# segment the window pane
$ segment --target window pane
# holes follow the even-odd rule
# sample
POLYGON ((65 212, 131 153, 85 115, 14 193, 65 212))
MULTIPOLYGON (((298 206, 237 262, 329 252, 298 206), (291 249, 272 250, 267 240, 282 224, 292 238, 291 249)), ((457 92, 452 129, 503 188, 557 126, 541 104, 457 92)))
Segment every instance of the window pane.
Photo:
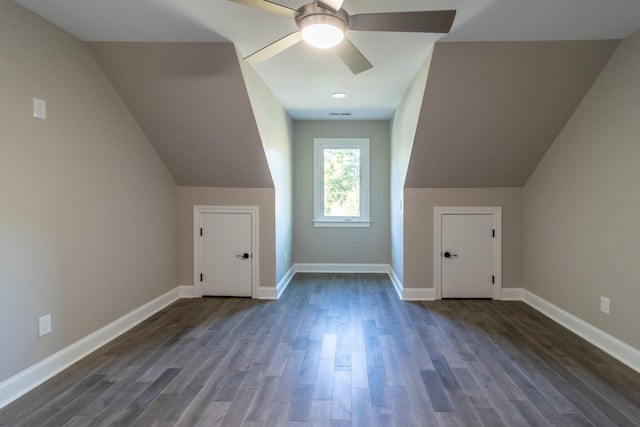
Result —
POLYGON ((335 216, 360 217, 360 149, 339 149, 335 148, 331 149, 325 148, 323 157, 324 169, 323 167, 324 197, 324 216, 335 216))

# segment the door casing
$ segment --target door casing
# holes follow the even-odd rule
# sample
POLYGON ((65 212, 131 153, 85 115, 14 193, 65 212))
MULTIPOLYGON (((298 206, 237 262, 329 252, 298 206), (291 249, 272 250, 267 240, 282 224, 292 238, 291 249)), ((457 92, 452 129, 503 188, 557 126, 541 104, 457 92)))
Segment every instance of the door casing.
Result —
POLYGON ((497 300, 501 298, 502 281, 502 270, 501 266, 502 256, 502 207, 434 207, 434 277, 435 299, 442 299, 442 270, 441 266, 442 258, 442 219, 443 215, 456 214, 462 214, 471 215, 475 214, 486 215, 492 215, 493 221, 493 227, 496 233, 493 243, 493 270, 495 278, 495 282, 493 286, 493 299, 497 300))
POLYGON ((259 256, 259 206, 213 206, 195 205, 193 212, 193 237, 194 269, 193 273, 194 293, 194 297, 202 297, 203 293, 200 280, 200 274, 202 270, 202 247, 200 235, 200 229, 202 226, 203 215, 221 213, 231 214, 235 213, 240 214, 251 214, 251 251, 253 260, 252 265, 252 281, 251 286, 252 298, 257 298, 258 292, 259 256))

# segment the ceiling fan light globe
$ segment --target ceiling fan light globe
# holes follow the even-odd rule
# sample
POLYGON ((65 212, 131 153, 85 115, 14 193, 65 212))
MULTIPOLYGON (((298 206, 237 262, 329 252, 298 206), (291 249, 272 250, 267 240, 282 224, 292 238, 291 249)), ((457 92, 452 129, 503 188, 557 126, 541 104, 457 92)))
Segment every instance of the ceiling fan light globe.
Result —
POLYGON ((301 31, 302 37, 305 41, 314 47, 324 49, 333 47, 339 44, 344 38, 344 32, 339 28, 333 25, 324 23, 315 23, 310 25, 306 25, 301 31))

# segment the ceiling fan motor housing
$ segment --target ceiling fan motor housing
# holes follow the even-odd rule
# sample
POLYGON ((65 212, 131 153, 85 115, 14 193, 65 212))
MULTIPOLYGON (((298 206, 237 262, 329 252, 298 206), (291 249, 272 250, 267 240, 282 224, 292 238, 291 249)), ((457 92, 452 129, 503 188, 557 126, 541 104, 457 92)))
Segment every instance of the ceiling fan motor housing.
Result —
POLYGON ((298 27, 301 32, 308 25, 323 24, 330 25, 335 27, 342 31, 343 35, 347 32, 349 21, 349 16, 347 12, 342 9, 335 11, 323 7, 314 2, 300 7, 297 11, 298 13, 295 18, 298 27))

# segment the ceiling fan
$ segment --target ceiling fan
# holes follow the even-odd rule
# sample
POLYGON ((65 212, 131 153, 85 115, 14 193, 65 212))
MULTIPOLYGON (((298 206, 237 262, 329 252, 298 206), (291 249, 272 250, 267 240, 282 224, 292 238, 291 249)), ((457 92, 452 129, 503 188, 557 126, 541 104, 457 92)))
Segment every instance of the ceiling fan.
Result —
POLYGON ((231 1, 278 14, 294 18, 299 30, 291 33, 251 54, 244 59, 251 62, 261 62, 270 58, 303 40, 316 47, 325 48, 336 47, 336 52, 341 59, 355 75, 374 67, 346 36, 347 30, 364 31, 411 32, 449 33, 456 14, 453 10, 377 13, 350 15, 342 8, 343 0, 315 0, 295 10, 267 0, 231 0, 231 1))

